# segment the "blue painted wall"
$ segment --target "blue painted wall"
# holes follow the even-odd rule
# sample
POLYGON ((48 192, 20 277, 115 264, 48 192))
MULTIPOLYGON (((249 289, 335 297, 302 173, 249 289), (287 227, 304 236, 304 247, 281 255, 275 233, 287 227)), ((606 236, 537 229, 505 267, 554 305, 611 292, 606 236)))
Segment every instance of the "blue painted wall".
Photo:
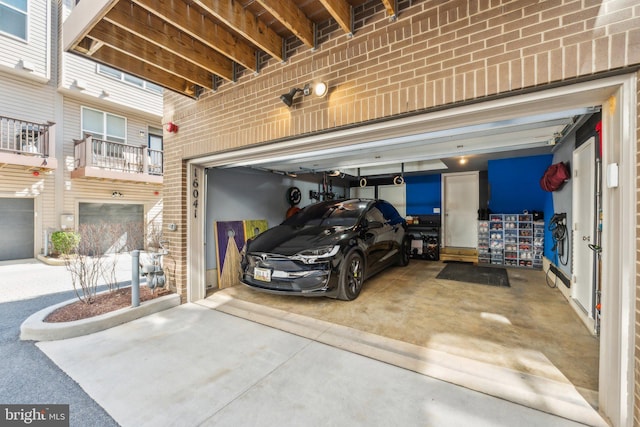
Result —
POLYGON ((540 179, 552 161, 553 155, 545 155, 495 160, 488 161, 488 178, 490 191, 489 200, 489 207, 493 213, 519 213, 524 210, 533 211, 545 211, 549 209, 548 203, 551 193, 543 191, 539 184, 540 179))
POLYGON ((435 175, 411 176, 405 177, 406 191, 406 211, 407 215, 433 214, 434 208, 441 208, 441 174, 433 174, 435 175))

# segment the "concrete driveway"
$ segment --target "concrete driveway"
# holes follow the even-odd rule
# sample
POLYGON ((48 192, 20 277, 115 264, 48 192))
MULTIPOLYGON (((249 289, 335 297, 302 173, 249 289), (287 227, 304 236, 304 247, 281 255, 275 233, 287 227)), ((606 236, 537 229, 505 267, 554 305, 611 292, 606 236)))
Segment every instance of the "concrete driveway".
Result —
POLYGON ((198 304, 186 304, 92 335, 54 342, 41 342, 37 346, 79 384, 122 426, 430 426, 575 426, 579 424, 441 381, 308 339, 223 313, 198 304))
MULTIPOLYGON (((73 297, 72 292, 62 290, 67 286, 64 268, 30 262, 0 265, 0 310, 3 320, 0 347, 0 403, 69 403, 72 426, 227 426, 327 426, 386 426, 390 425, 441 426, 576 426, 581 424, 480 393, 322 343, 318 340, 256 323, 218 310, 209 302, 187 304, 142 318, 95 334, 59 341, 36 343, 18 341, 20 321, 45 306, 73 297)), ((130 275, 130 265, 124 261, 121 273, 124 283, 130 275)))

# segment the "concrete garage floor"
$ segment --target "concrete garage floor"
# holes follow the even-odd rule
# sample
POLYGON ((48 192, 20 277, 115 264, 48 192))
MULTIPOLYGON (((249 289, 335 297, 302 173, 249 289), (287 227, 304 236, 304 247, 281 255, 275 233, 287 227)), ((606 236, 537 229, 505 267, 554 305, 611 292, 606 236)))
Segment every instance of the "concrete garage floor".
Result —
POLYGON ((563 383, 571 383, 593 407, 597 404, 599 349, 599 342, 582 323, 559 291, 546 285, 544 272, 538 270, 518 269, 507 269, 511 287, 499 287, 436 279, 437 274, 446 266, 441 262, 414 260, 408 266, 391 268, 368 280, 356 301, 346 302, 324 298, 311 298, 280 296, 258 292, 241 285, 218 291, 212 298, 228 297, 343 326, 422 347, 563 383))

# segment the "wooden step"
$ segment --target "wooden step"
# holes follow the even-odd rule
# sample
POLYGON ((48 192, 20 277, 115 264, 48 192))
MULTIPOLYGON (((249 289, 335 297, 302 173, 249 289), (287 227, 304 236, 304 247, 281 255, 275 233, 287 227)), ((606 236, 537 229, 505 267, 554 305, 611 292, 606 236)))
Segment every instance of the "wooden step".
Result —
POLYGON ((449 247, 440 249, 440 261, 451 261, 468 262, 477 263, 478 259, 477 248, 472 248, 449 247))

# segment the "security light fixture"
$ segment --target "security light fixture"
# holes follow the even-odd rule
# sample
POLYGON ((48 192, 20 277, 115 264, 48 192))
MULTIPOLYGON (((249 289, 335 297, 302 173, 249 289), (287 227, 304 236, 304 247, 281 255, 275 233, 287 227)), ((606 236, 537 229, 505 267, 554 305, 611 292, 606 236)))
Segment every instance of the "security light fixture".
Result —
POLYGON ((314 89, 314 94, 319 97, 323 97, 327 93, 328 89, 327 83, 323 82, 319 82, 315 84, 314 89))
POLYGON ((289 92, 280 96, 281 101, 287 105, 290 108, 293 102, 293 98, 296 94, 298 92, 303 92, 303 89, 296 88, 292 88, 289 92))
POLYGON ((292 105, 294 96, 299 92, 302 92, 305 97, 313 93, 317 96, 320 97, 324 96, 327 92, 328 87, 325 82, 319 82, 314 84, 307 84, 302 88, 293 88, 287 93, 280 95, 280 100, 284 103, 289 107, 292 105))

